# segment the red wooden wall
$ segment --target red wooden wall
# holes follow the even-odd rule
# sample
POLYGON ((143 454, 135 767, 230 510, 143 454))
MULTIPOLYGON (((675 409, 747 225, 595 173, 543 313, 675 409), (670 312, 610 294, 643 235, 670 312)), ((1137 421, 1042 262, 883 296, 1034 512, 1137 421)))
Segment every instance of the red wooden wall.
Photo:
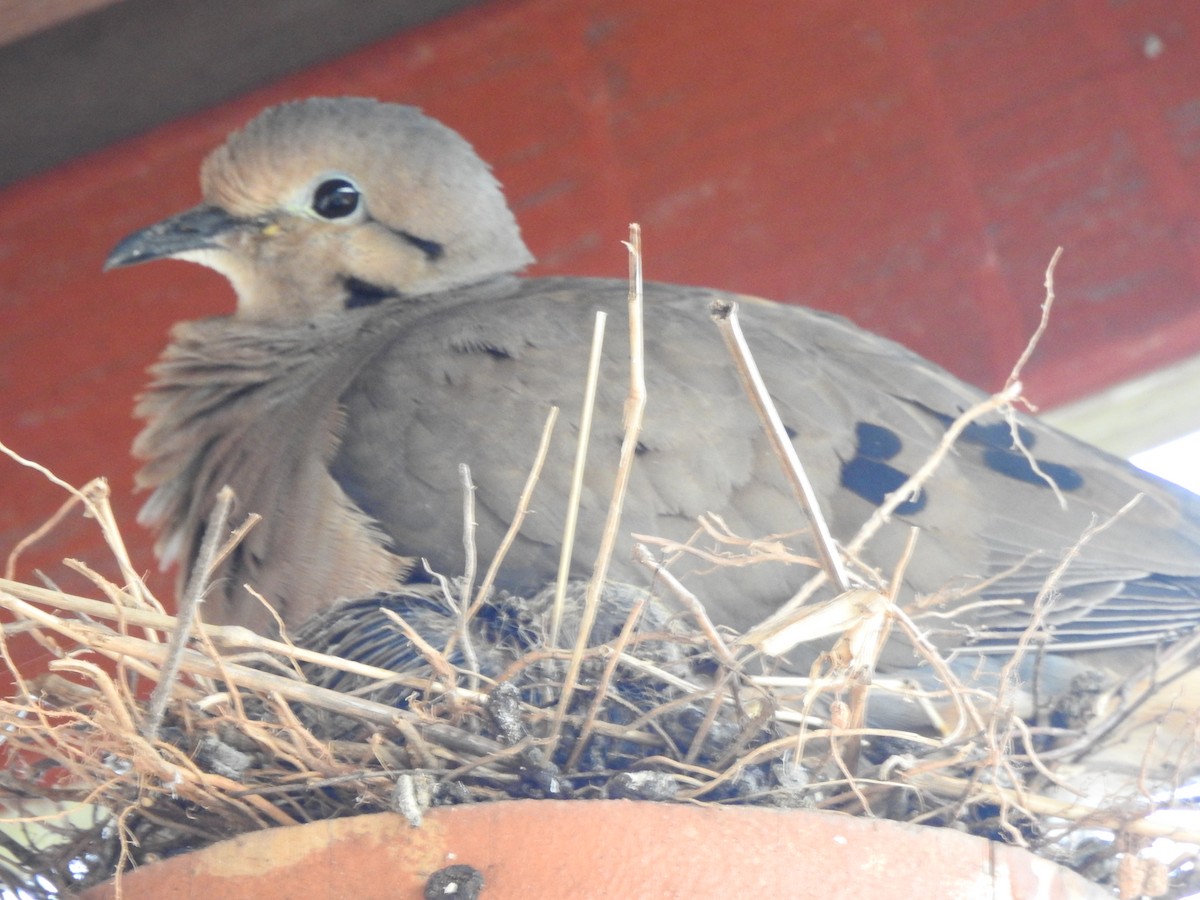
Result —
MULTIPOLYGON (((312 94, 360 94, 417 104, 462 131, 495 166, 540 261, 534 272, 624 275, 626 223, 643 223, 649 278, 711 285, 839 311, 904 342, 984 387, 998 387, 1037 320, 1043 271, 1056 245, 1067 248, 1058 273, 1059 302, 1052 328, 1026 378, 1030 397, 1048 406, 1200 351, 1200 5, 1192 2, 890 2, 602 0, 499 0, 400 35, 0 192, 0 440, 76 483, 107 474, 137 560, 153 565, 137 525, 127 448, 137 429, 129 406, 172 321, 229 310, 232 296, 218 276, 178 262, 100 274, 106 252, 125 233, 197 201, 196 169, 205 152, 266 104, 312 94)), ((36 475, 0 459, 0 554, 56 508, 61 494, 36 475)), ((68 553, 103 562, 91 524, 77 520, 48 540, 31 561, 43 565, 68 553)))

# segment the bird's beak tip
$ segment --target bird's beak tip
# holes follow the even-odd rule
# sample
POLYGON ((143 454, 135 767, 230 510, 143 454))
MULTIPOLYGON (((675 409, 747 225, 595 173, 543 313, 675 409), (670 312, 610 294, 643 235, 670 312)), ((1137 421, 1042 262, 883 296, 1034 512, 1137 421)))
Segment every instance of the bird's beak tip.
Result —
POLYGON ((108 271, 155 260, 176 257, 186 253, 202 250, 218 249, 220 236, 240 225, 242 221, 216 206, 201 205, 128 235, 116 245, 104 262, 103 271, 108 271))
POLYGON ((104 261, 102 271, 106 273, 116 269, 132 265, 145 260, 137 254, 130 252, 125 246, 129 239, 125 239, 118 244, 104 261))

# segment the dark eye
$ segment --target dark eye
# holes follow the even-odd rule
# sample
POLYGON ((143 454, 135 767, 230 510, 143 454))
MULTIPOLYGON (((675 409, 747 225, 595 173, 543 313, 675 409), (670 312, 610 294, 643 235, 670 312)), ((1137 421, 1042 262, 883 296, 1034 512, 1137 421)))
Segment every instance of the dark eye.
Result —
POLYGON ((356 185, 344 178, 331 178, 318 185, 313 195, 312 208, 319 216, 331 220, 341 219, 351 215, 358 209, 361 195, 356 185))

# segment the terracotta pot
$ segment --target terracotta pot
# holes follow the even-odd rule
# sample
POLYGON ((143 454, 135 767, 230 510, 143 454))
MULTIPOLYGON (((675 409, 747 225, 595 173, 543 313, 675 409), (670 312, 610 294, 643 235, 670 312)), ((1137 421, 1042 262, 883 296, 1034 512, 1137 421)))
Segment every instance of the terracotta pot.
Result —
MULTIPOLYGON (((1110 894, 1075 874, 1024 851, 952 831, 812 811, 757 808, 717 808, 624 801, 511 801, 431 810, 420 828, 413 828, 398 815, 378 814, 256 832, 126 874, 122 886, 126 900, 330 898, 419 898, 437 896, 491 900, 582 897, 669 898, 785 897, 814 899, 939 897, 1029 900, 1043 898, 1111 898, 1110 894), (425 892, 432 875, 457 864, 458 885, 425 892), (482 879, 482 892, 472 892, 471 873, 482 879)), ((82 894, 86 900, 116 897, 113 885, 103 885, 82 894)))

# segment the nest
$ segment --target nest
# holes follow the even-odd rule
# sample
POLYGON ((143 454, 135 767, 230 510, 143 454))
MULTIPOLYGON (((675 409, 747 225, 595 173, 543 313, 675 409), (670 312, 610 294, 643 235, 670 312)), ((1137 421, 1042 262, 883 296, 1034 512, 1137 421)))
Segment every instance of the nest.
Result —
MULTIPOLYGON (((1135 852, 1163 835, 1200 844, 1200 835, 1150 822, 1147 809, 1086 807, 1037 792, 1054 781, 1054 761, 1038 754, 1048 743, 993 697, 961 684, 886 593, 861 590, 843 594, 827 633, 831 649, 804 679, 773 675, 764 655, 794 624, 738 636, 712 626, 699 603, 659 571, 668 601, 603 578, 551 587, 535 597, 514 597, 491 587, 492 570, 476 588, 472 573, 409 591, 349 601, 277 640, 202 622, 204 580, 222 547, 202 557, 178 617, 168 615, 137 574, 108 505, 106 485, 99 480, 78 491, 61 483, 98 523, 115 559, 116 581, 68 560, 95 585, 90 598, 13 580, 13 559, 0 586, 0 603, 10 614, 0 633, 0 653, 17 690, 0 704, 5 818, 0 825, 0 884, 23 897, 53 897, 108 879, 129 869, 255 830, 391 809, 417 824, 430 806, 520 798, 624 797, 675 802, 803 807, 948 827, 1028 847, 1130 897, 1194 891, 1192 852, 1160 863, 1135 852), (900 691, 919 706, 948 699, 956 718, 938 734, 865 727, 867 696, 877 690, 900 691), (939 679, 934 688, 872 683, 873 655, 896 627, 908 629, 939 679), (36 671, 15 661, 8 644, 18 634, 35 641, 52 661, 36 671)), ((713 520, 707 528, 738 548, 770 553, 781 542, 741 540, 713 520)), ((208 534, 230 532, 218 511, 208 534)))

